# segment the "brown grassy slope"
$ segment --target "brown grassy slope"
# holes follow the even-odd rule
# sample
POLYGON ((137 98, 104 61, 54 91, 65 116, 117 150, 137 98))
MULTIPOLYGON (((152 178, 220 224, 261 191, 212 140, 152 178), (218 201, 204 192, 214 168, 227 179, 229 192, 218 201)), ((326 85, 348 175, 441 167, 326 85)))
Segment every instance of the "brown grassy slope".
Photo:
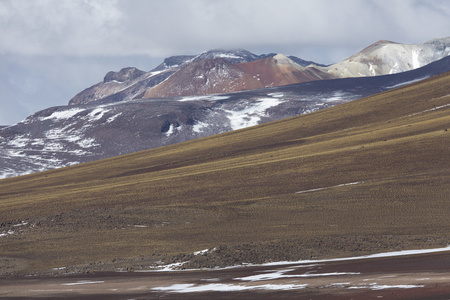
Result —
POLYGON ((313 113, 202 139, 90 163, 0 181, 0 223, 5 222, 0 231, 27 219, 29 224, 15 229, 16 234, 0 238, 0 256, 23 258, 29 262, 28 271, 121 257, 132 257, 154 253, 187 253, 215 246, 255 242, 299 240, 315 237, 378 236, 384 235, 447 236, 450 231, 450 165, 449 160, 450 132, 444 130, 450 127, 450 74, 446 73, 415 84, 313 113), (360 184, 338 186, 356 182, 360 184), (320 190, 298 193, 312 189, 320 190))

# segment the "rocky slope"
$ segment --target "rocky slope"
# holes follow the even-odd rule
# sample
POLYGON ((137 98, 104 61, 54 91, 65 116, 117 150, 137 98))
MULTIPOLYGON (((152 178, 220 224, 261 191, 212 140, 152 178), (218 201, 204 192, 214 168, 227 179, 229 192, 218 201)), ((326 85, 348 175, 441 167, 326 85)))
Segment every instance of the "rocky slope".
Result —
POLYGON ((320 70, 312 65, 307 66, 307 67, 300 65, 290 58, 282 54, 277 54, 277 55, 248 63, 239 64, 238 67, 248 73, 253 77, 257 79, 261 86, 261 88, 266 87, 279 86, 296 83, 319 80, 332 79, 335 77, 320 70))
POLYGON ((69 101, 69 105, 73 105, 86 104, 94 102, 99 104, 104 103, 131 100, 137 98, 141 98, 144 94, 146 90, 162 82, 175 72, 171 69, 150 72, 146 72, 133 68, 125 68, 117 72, 108 72, 103 81, 80 92, 69 101))
POLYGON ((399 73, 418 68, 447 56, 450 54, 450 37, 439 39, 435 39, 424 43, 416 44, 402 44, 389 41, 379 41, 369 46, 363 50, 343 61, 321 69, 337 77, 349 77, 372 76, 399 73))
POLYGON ((186 65, 162 83, 147 90, 144 95, 144 98, 173 97, 180 96, 206 95, 211 94, 223 93, 242 90, 256 89, 262 87, 257 84, 257 80, 239 69, 236 65, 222 58, 213 58, 211 59, 199 60, 186 65))
MULTIPOLYGON (((99 104, 95 102, 83 105, 55 107, 38 112, 30 116, 23 121, 11 126, 0 128, 0 178, 8 177, 56 168, 185 141, 311 112, 394 88, 450 70, 450 56, 439 61, 412 71, 384 76, 323 80, 243 92, 204 96, 190 96, 161 99, 146 99, 99 104)), ((118 74, 115 80, 122 80, 118 74)))
POLYGON ((214 94, 238 91, 258 89, 316 80, 333 79, 333 76, 318 69, 313 67, 304 67, 296 63, 289 58, 281 54, 278 54, 272 57, 268 57, 249 62, 241 63, 232 63, 222 58, 210 58, 202 60, 198 60, 186 65, 166 80, 160 84, 148 89, 144 94, 144 98, 172 97, 181 96, 192 96, 214 94))
POLYGON ((134 68, 125 68, 117 72, 112 71, 107 74, 103 81, 80 92, 69 101, 69 105, 87 104, 92 102, 105 103, 144 98, 157 97, 167 97, 191 95, 201 95, 232 92, 300 82, 313 79, 321 79, 308 73, 321 73, 324 80, 334 76, 316 70, 308 71, 303 77, 298 74, 304 72, 304 67, 311 64, 320 65, 313 62, 304 60, 294 56, 285 59, 289 60, 291 65, 291 72, 295 73, 290 80, 273 80, 275 78, 285 76, 286 68, 269 67, 261 67, 271 62, 276 65, 275 53, 258 55, 242 49, 232 50, 223 50, 217 49, 204 52, 195 56, 183 55, 166 58, 161 64, 149 72, 145 72, 134 68), (260 79, 268 77, 272 80, 264 84, 260 79), (284 74, 275 74, 280 71, 284 74))

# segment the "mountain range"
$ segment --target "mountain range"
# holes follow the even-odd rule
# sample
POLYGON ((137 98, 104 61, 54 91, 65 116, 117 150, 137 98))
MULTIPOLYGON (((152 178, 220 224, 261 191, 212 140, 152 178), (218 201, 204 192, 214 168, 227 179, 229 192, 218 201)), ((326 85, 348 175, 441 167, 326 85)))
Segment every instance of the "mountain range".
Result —
POLYGON ((446 38, 415 45, 405 45, 388 42, 378 42, 338 64, 326 66, 279 54, 256 55, 244 50, 211 50, 196 56, 178 56, 165 59, 163 63, 151 71, 146 72, 130 67, 114 72, 107 73, 103 81, 81 92, 70 101, 68 106, 54 107, 40 111, 14 125, 0 128, 0 178, 9 177, 57 168, 162 146, 247 127, 311 112, 378 93, 427 78, 450 70, 449 48, 450 39, 446 38), (360 70, 357 77, 341 78, 349 76, 352 69, 360 70), (409 53, 410 55, 393 55, 397 53, 409 53))
POLYGON ((233 92, 271 87, 317 80, 352 77, 373 76, 399 73, 418 68, 450 55, 450 37, 446 37, 419 44, 402 44, 386 41, 379 41, 341 62, 328 66, 321 65, 311 61, 306 61, 296 57, 273 53, 262 55, 257 55, 245 50, 215 50, 207 51, 195 56, 176 56, 165 59, 163 63, 148 73, 134 68, 125 68, 116 73, 110 72, 106 75, 103 81, 81 92, 69 101, 69 105, 86 104, 94 101, 103 103, 134 99, 202 95, 233 92))
POLYGON ((86 104, 94 101, 103 103, 135 99, 146 98, 201 95, 231 92, 267 87, 267 85, 275 86, 303 81, 299 77, 314 79, 311 75, 300 75, 306 66, 311 64, 323 66, 310 61, 306 61, 294 56, 287 58, 279 53, 280 62, 275 58, 276 54, 257 55, 243 49, 233 50, 223 50, 217 49, 204 52, 195 56, 186 55, 169 57, 161 64, 149 72, 145 72, 131 67, 124 68, 118 72, 108 72, 103 81, 79 93, 69 101, 69 105, 86 104), (290 78, 279 78, 275 80, 274 76, 281 77, 292 77, 290 78), (266 78, 266 74, 271 78, 266 78))

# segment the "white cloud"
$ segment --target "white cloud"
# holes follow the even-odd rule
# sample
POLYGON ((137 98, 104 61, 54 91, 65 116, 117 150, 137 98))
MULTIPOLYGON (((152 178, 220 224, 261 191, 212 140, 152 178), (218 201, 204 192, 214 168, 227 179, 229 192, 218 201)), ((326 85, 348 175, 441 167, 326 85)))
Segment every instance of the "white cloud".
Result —
POLYGON ((0 53, 14 54, 44 55, 48 54, 85 55, 101 54, 97 51, 111 43, 111 38, 117 34, 122 18, 122 14, 117 7, 117 1, 111 0, 92 0, 76 1, 42 0, 29 1, 25 0, 0 1, 0 33, 2 37, 0 44, 0 53))
POLYGON ((364 46, 379 39, 390 39, 405 42, 419 42, 436 37, 445 36, 450 25, 449 1, 385 0, 282 0, 229 0, 225 1, 211 0, 172 0, 168 1, 150 0, 86 0, 82 1, 40 0, 2 0, 0 4, 0 53, 79 55, 125 55, 148 54, 154 56, 164 56, 168 53, 182 53, 220 47, 256 47, 269 44, 332 46, 364 46))

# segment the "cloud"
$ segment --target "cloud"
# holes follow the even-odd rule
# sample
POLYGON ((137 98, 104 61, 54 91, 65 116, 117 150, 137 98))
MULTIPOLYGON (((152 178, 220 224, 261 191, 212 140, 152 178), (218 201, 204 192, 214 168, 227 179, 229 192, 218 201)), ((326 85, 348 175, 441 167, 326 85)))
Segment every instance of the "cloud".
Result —
POLYGON ((47 0, 15 0, 0 2, 0 53, 12 53, 38 55, 51 53, 61 55, 140 55, 163 56, 169 53, 183 53, 222 47, 256 47, 269 44, 323 46, 366 45, 379 39, 390 39, 405 42, 419 42, 435 37, 445 36, 450 25, 449 1, 386 0, 313 0, 229 0, 225 1, 211 0, 172 0, 168 1, 150 0, 95 0, 73 1, 47 0))
POLYGON ((54 54, 77 55, 96 55, 104 47, 109 45, 112 39, 119 31, 122 14, 117 7, 117 0, 77 1, 39 0, 34 1, 20 0, 0 2, 0 31, 2 38, 0 44, 0 54, 16 54, 37 55, 54 54))

